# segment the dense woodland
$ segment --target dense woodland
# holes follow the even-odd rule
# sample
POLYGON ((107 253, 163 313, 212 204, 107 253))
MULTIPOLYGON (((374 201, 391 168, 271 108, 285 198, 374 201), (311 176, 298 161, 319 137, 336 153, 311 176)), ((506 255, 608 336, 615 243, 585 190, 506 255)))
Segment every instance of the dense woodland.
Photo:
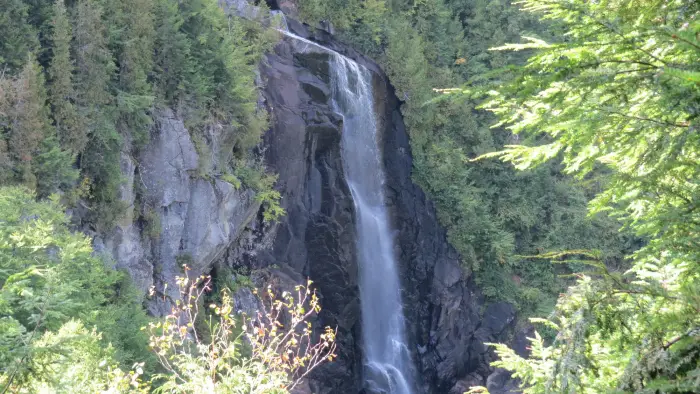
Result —
MULTIPOLYGON (((700 3, 684 0, 341 0, 299 0, 300 17, 311 25, 331 25, 339 38, 375 60, 384 68, 400 99, 414 159, 413 178, 436 204, 439 218, 468 270, 489 301, 505 300, 517 306, 522 325, 530 316, 538 329, 529 360, 521 358, 504 345, 493 345, 501 359, 494 365, 512 371, 526 393, 590 393, 613 392, 687 393, 700 391, 700 169, 700 3)), ((94 253, 85 231, 107 231, 122 218, 120 156, 135 154, 147 144, 154 117, 163 108, 173 108, 185 121, 202 158, 197 174, 257 190, 270 221, 280 214, 274 178, 252 153, 268 123, 268 115, 257 106, 256 67, 280 36, 263 21, 226 16, 215 0, 5 0, 0 7, 0 368, 0 392, 211 392, 260 393, 288 392, 304 369, 333 357, 333 331, 329 331, 297 361, 280 357, 275 341, 292 332, 301 344, 310 339, 292 328, 277 329, 275 310, 299 311, 299 301, 319 310, 314 292, 300 287, 300 297, 271 301, 265 326, 231 315, 230 284, 217 284, 220 294, 201 291, 212 287, 207 277, 181 280, 185 302, 164 319, 149 318, 128 278, 94 253), (211 125, 226 125, 221 144, 211 144, 211 125), (188 320, 194 336, 180 328, 188 320)), ((145 227, 154 219, 145 200, 135 209, 145 227)), ((309 316, 305 309, 294 316, 300 326, 309 316)))

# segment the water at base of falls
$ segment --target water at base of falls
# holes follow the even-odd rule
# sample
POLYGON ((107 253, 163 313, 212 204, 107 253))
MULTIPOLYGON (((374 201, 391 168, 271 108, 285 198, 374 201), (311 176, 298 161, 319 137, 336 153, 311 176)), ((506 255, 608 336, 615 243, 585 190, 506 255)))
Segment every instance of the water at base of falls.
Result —
POLYGON ((412 363, 405 336, 405 326, 396 259, 387 208, 384 201, 384 173, 378 141, 371 72, 352 60, 320 45, 289 32, 282 14, 279 31, 302 45, 296 49, 302 52, 311 47, 328 52, 331 57, 331 75, 335 110, 343 116, 342 157, 346 176, 356 210, 357 252, 359 262, 363 349, 365 361, 363 374, 365 390, 373 394, 412 394, 412 363))

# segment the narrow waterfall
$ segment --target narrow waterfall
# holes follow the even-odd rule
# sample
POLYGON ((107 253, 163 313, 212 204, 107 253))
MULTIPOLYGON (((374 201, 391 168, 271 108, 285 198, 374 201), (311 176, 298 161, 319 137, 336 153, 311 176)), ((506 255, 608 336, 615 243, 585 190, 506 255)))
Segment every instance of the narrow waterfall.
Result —
POLYGON ((411 381, 411 359, 405 336, 405 325, 394 246, 384 194, 384 172, 377 133, 377 122, 374 108, 371 71, 346 57, 290 32, 282 14, 280 32, 304 46, 296 49, 302 52, 311 46, 323 50, 331 55, 330 70, 333 93, 333 101, 336 111, 343 116, 342 156, 344 168, 356 210, 357 254, 359 261, 363 344, 365 361, 364 376, 364 386, 370 393, 409 394, 413 392, 411 381))
POLYGON ((371 72, 350 59, 335 53, 331 63, 331 70, 334 101, 337 110, 343 117, 342 156, 347 179, 353 197, 356 214, 357 252, 359 259, 363 341, 366 361, 365 374, 366 387, 370 392, 400 394, 408 394, 412 392, 410 381, 411 367, 411 357, 406 345, 404 319, 393 239, 384 198, 384 173, 377 136, 377 124, 374 109, 371 72))

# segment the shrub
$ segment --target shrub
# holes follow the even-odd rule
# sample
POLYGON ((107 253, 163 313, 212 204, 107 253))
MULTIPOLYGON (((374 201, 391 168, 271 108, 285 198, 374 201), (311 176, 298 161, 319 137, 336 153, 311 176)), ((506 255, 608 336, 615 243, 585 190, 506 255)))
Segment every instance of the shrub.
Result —
POLYGON ((242 334, 235 335, 238 316, 234 314, 232 297, 227 290, 222 291, 220 304, 211 304, 206 339, 195 323, 205 311, 200 310, 200 301, 211 288, 211 279, 207 276, 201 276, 193 280, 186 277, 177 278, 183 301, 177 301, 169 315, 159 322, 150 324, 148 328, 151 335, 150 343, 162 366, 168 372, 159 376, 162 384, 158 390, 163 392, 178 393, 206 392, 211 393, 288 393, 314 368, 335 356, 335 332, 328 326, 318 337, 318 341, 314 343, 314 335, 309 318, 320 311, 319 301, 315 293, 309 287, 297 286, 295 297, 288 293, 283 293, 281 299, 276 299, 270 288, 261 304, 261 309, 255 317, 242 316, 242 334))

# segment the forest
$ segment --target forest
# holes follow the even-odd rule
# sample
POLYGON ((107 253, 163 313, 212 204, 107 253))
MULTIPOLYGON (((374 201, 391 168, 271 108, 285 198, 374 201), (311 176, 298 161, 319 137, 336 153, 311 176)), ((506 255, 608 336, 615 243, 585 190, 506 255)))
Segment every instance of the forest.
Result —
MULTIPOLYGON (((128 193, 125 169, 151 152, 165 113, 172 113, 185 127, 198 158, 184 177, 252 194, 264 233, 286 215, 285 180, 266 165, 270 129, 277 116, 261 92, 266 84, 260 74, 285 34, 280 12, 312 29, 319 27, 379 66, 392 86, 410 142, 411 178, 425 193, 460 260, 461 275, 473 283, 485 304, 506 303, 518 311, 513 331, 533 327, 526 355, 514 349, 512 338, 500 337, 484 343, 493 360, 487 368, 507 371, 521 393, 691 393, 700 391, 700 3, 692 0, 236 0, 2 0, 0 7, 0 393, 315 393, 307 381, 323 378, 323 366, 345 356, 340 330, 318 324, 331 297, 316 292, 317 283, 307 280, 284 292, 258 286, 250 268, 231 279, 218 267, 202 273, 186 254, 178 255, 179 273, 174 283, 144 292, 130 271, 118 265, 97 241, 125 228, 138 228, 144 245, 156 245, 168 236, 168 218, 148 189, 141 170, 132 171, 128 193), (259 311, 250 315, 239 312, 241 288, 254 298, 259 311), (156 300, 167 307, 165 313, 153 313, 156 300), (257 12, 235 12, 243 4, 257 12)), ((486 377, 468 393, 489 393, 486 377)))

